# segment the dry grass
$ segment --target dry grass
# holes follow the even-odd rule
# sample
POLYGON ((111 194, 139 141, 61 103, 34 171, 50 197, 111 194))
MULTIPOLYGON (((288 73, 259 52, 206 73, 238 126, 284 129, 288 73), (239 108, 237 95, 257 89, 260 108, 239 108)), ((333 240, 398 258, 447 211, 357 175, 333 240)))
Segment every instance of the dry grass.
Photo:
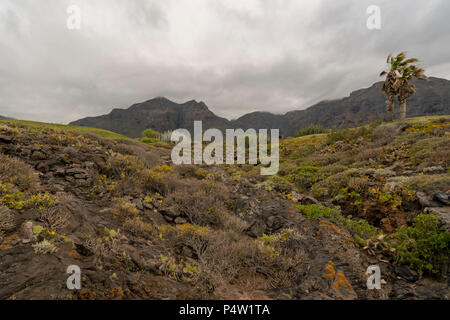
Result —
POLYGON ((145 192, 155 192, 160 194, 166 196, 178 189, 186 187, 187 183, 178 177, 175 173, 171 172, 160 172, 156 169, 148 170, 142 172, 140 178, 140 182, 142 183, 142 187, 145 192))
POLYGON ((169 207, 173 207, 185 217, 187 218, 190 223, 201 225, 219 225, 223 226, 223 221, 226 209, 224 205, 223 190, 218 190, 218 187, 211 183, 200 183, 192 180, 190 183, 185 185, 169 195, 164 204, 169 207))
POLYGON ((130 218, 126 219, 123 225, 123 230, 127 231, 134 235, 135 236, 146 238, 150 238, 150 237, 155 235, 156 230, 151 224, 143 222, 141 218, 139 217, 132 217, 134 218, 130 218))
POLYGON ((14 229, 16 226, 14 213, 6 207, 2 206, 0 206, 0 242, 3 235, 8 232, 14 229))
POLYGON ((347 187, 351 190, 357 191, 357 192, 363 194, 361 193, 367 192, 367 191, 369 187, 369 179, 366 177, 352 177, 354 178, 350 178, 348 182, 347 187))
POLYGON ((370 159, 374 161, 379 162, 382 160, 382 156, 384 151, 383 147, 369 148, 365 147, 367 148, 363 148, 355 155, 354 156, 353 161, 357 162, 362 161, 370 160, 370 159))
POLYGON ((429 138, 420 140, 411 147, 410 157, 414 164, 418 166, 418 168, 422 169, 430 166, 441 165, 445 167, 450 167, 450 138, 446 137, 433 137, 429 138))
POLYGON ((25 128, 29 130, 33 129, 37 131, 40 130, 45 130, 52 129, 56 131, 72 132, 77 133, 92 133, 96 134, 101 137, 106 138, 121 138, 126 139, 126 137, 122 135, 106 130, 94 128, 78 126, 67 125, 50 123, 45 123, 32 121, 20 120, 0 120, 0 122, 14 128, 25 128))
POLYGON ((39 179, 36 173, 32 167, 20 159, 18 158, 8 156, 0 152, 0 181, 7 183, 11 183, 18 187, 21 191, 34 192, 39 184, 39 179))
POLYGON ((167 225, 160 228, 162 236, 164 247, 169 248, 176 252, 185 247, 190 249, 198 267, 198 271, 192 279, 195 285, 200 287, 207 292, 212 292, 223 284, 231 284, 251 290, 260 287, 270 288, 288 286, 296 282, 301 275, 298 271, 303 260, 302 256, 289 249, 291 245, 288 239, 271 243, 267 243, 259 239, 253 239, 241 234, 231 233, 218 229, 189 224, 174 226, 167 225))
POLYGON ((420 176, 412 177, 407 183, 408 188, 415 190, 419 190, 431 195, 437 192, 448 192, 450 189, 450 175, 422 175, 420 176))
POLYGON ((222 232, 216 232, 204 250, 199 260, 202 279, 202 282, 208 284, 212 287, 216 287, 223 283, 231 283, 252 289, 259 287, 273 288, 291 285, 300 279, 298 271, 302 260, 301 256, 291 251, 287 250, 281 245, 266 245, 257 240, 244 237, 237 239, 232 238, 229 234, 222 232))
POLYGON ((149 149, 145 144, 131 140, 117 139, 114 140, 115 144, 110 148, 115 152, 120 153, 124 155, 131 155, 136 157, 140 161, 148 168, 152 168, 158 165, 161 161, 159 154, 154 151, 149 149))
POLYGON ((314 196, 319 197, 330 196, 334 196, 338 194, 340 190, 348 185, 349 181, 353 178, 361 177, 362 175, 361 170, 357 169, 350 169, 345 171, 331 176, 315 184, 311 189, 314 196))
POLYGON ((46 229, 55 231, 59 231, 67 226, 69 218, 69 214, 56 207, 50 207, 39 211, 39 216, 38 220, 43 223, 46 229))
POLYGON ((373 131, 372 136, 373 134, 373 139, 376 143, 376 145, 381 146, 391 143, 395 138, 396 137, 401 134, 401 130, 402 130, 401 126, 397 123, 393 123, 395 124, 383 124, 379 126, 376 127, 373 131))

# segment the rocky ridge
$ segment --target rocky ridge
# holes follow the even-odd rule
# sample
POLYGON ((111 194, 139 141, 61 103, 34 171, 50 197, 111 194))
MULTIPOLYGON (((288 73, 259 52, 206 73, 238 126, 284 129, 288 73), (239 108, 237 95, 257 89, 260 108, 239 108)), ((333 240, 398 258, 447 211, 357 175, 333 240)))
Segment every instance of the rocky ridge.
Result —
MULTIPOLYGON (((384 119, 385 105, 385 96, 381 90, 382 82, 377 82, 370 87, 352 92, 349 96, 341 99, 320 102, 304 110, 296 110, 283 114, 276 114, 268 112, 253 112, 242 116, 235 120, 229 120, 219 117, 209 110, 205 103, 193 100, 179 104, 162 97, 157 98, 133 105, 127 109, 114 109, 110 114, 80 119, 70 124, 75 125, 93 127, 106 129, 132 137, 140 137, 143 130, 150 128, 160 132, 182 128, 189 129, 192 133, 194 120, 202 120, 204 129, 217 128, 222 130, 226 128, 280 129, 281 136, 295 136, 297 130, 307 127, 312 124, 319 124, 328 128, 351 127, 367 124, 377 119, 384 119)), ((415 84, 418 88, 417 92, 408 102, 407 116, 412 117, 450 114, 450 81, 438 78, 430 77, 429 81, 419 81, 415 84)))

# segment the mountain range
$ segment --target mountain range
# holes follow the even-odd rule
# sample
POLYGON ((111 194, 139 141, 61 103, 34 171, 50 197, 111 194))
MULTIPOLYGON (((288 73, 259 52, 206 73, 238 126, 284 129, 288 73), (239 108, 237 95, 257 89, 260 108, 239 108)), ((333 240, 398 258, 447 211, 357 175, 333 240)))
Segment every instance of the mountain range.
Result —
MULTIPOLYGON (((268 112, 253 112, 231 121, 216 115, 210 110, 205 103, 194 100, 179 104, 162 97, 155 98, 141 103, 135 104, 127 109, 113 109, 110 114, 81 119, 70 123, 72 125, 86 126, 100 128, 123 134, 132 137, 140 137, 143 130, 150 128, 160 132, 184 128, 193 131, 193 120, 202 120, 204 129, 217 128, 222 130, 227 128, 258 129, 263 128, 267 129, 278 128, 282 136, 294 136, 297 130, 304 128, 312 124, 320 124, 328 128, 352 127, 369 123, 377 119, 384 119, 385 103, 385 95, 381 90, 382 82, 377 82, 370 87, 355 91, 345 98, 320 102, 306 109, 292 111, 282 115, 268 112)), ((441 115, 450 114, 450 81, 445 79, 430 77, 428 81, 414 81, 418 92, 407 101, 407 116, 412 117, 430 115, 441 115)))

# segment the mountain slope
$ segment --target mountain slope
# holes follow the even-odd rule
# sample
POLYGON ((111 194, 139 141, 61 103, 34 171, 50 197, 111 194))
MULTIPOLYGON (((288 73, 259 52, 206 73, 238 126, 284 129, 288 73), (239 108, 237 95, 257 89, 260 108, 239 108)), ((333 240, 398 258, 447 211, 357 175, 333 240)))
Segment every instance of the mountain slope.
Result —
MULTIPOLYGON (((385 95, 381 90, 382 82, 377 82, 369 88, 355 91, 350 94, 350 96, 339 100, 327 101, 321 102, 305 110, 289 112, 285 115, 288 126, 287 135, 294 135, 296 130, 300 128, 306 127, 311 124, 321 124, 327 127, 334 127, 347 126, 352 127, 369 123, 377 118, 384 119, 385 107, 385 95)), ((443 79, 433 78, 426 82, 422 81, 416 81, 417 93, 407 101, 407 117, 414 117, 428 115, 441 115, 450 114, 450 81, 443 79)), ((398 117, 398 109, 397 102, 395 112, 398 117)))
POLYGON ((114 109, 110 114, 97 117, 91 117, 72 122, 71 125, 87 126, 105 129, 120 133, 132 137, 139 137, 144 130, 150 128, 162 132, 179 128, 193 129, 193 124, 194 120, 202 120, 205 128, 215 128, 224 129, 229 125, 229 121, 219 117, 212 113, 204 103, 193 100, 182 104, 178 104, 165 98, 159 97, 142 103, 136 104, 127 109, 114 109))
MULTIPOLYGON (((232 121, 216 116, 203 102, 191 101, 182 104, 178 104, 164 98, 158 98, 134 105, 127 109, 114 109, 110 114, 101 116, 81 119, 70 124, 77 125, 95 127, 109 130, 133 137, 138 137, 144 129, 151 128, 161 132, 181 128, 192 130, 194 120, 203 120, 204 129, 211 128, 241 128, 245 129, 252 128, 279 128, 282 135, 287 136, 293 136, 298 129, 306 127, 312 124, 321 124, 329 128, 347 126, 352 127, 369 123, 378 118, 384 119, 385 97, 381 90, 382 82, 378 82, 370 87, 352 92, 349 96, 342 99, 321 102, 303 110, 292 111, 282 115, 273 114, 268 112, 252 112, 232 121)), ((432 77, 426 82, 416 80, 417 92, 408 102, 407 117, 430 115, 441 115, 450 114, 450 81, 432 77)))
MULTIPOLYGON (((291 111, 282 116, 258 112, 246 115, 238 119, 235 123, 244 128, 250 128, 256 124, 262 124, 269 128, 280 128, 283 135, 289 136, 293 136, 298 129, 307 127, 311 124, 321 124, 326 127, 333 128, 346 126, 353 127, 369 123, 379 118, 384 120, 385 106, 385 95, 381 90, 382 82, 378 82, 368 88, 359 90, 352 92, 349 96, 342 99, 320 102, 304 110, 291 111)), ((428 115, 441 115, 450 114, 450 81, 431 77, 428 82, 420 81, 416 81, 417 91, 416 95, 409 99, 407 103, 407 117, 414 117, 428 115)), ((396 102, 396 114, 398 117, 398 108, 396 102)))

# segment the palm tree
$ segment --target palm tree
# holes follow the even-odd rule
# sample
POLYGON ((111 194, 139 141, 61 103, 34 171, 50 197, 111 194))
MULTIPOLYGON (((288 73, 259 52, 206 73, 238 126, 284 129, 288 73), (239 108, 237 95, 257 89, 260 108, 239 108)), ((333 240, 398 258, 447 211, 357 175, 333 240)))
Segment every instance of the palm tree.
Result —
POLYGON ((402 52, 395 57, 394 57, 390 53, 387 58, 386 63, 390 64, 389 71, 384 71, 380 73, 380 76, 386 76, 385 82, 383 83, 382 90, 386 94, 387 98, 386 103, 386 121, 393 121, 393 113, 395 97, 397 93, 394 87, 394 84, 398 76, 397 71, 400 62, 405 58, 406 54, 402 52))
POLYGON ((420 60, 413 58, 405 60, 406 56, 406 52, 402 52, 393 58, 392 54, 389 55, 386 62, 390 65, 389 71, 385 71, 381 72, 380 76, 387 76, 381 90, 386 93, 387 97, 386 104, 386 121, 392 121, 393 119, 395 97, 398 96, 400 108, 400 119, 404 119, 406 116, 406 100, 414 94, 416 90, 415 86, 409 83, 413 77, 423 80, 427 80, 423 74, 424 70, 412 64, 420 60))
POLYGON ((416 91, 415 85, 409 83, 414 77, 421 80, 428 80, 423 74, 425 70, 414 65, 410 65, 409 63, 418 62, 418 59, 409 59, 405 61, 406 65, 399 68, 400 75, 394 83, 394 87, 397 92, 400 112, 400 119, 402 120, 406 118, 406 100, 412 96, 416 91))

